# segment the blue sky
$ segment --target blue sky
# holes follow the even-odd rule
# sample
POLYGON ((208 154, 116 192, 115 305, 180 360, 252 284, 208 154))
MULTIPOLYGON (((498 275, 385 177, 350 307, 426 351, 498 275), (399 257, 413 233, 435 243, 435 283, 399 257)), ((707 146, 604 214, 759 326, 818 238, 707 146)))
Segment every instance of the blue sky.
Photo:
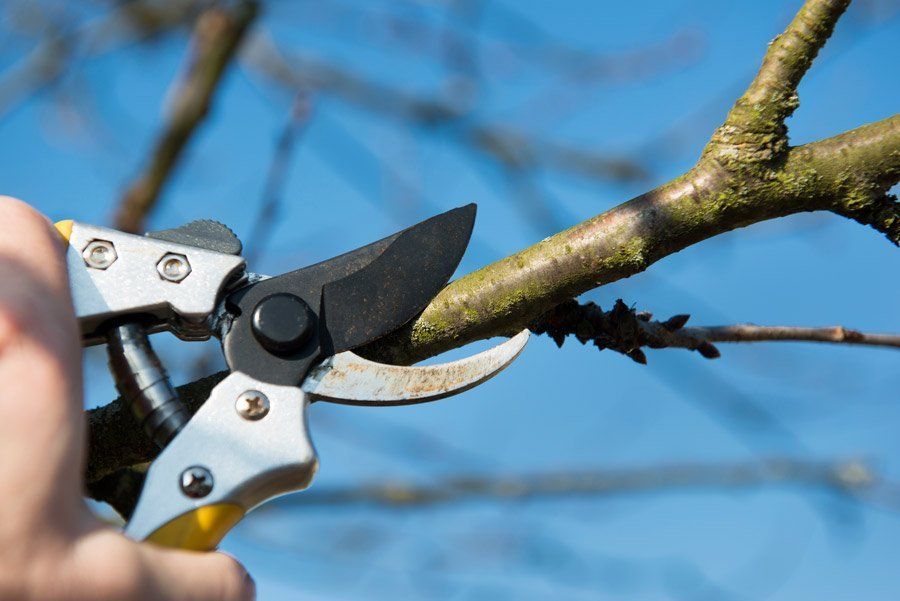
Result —
MULTIPOLYGON (((717 489, 522 501, 491 500, 415 509, 341 507, 291 508, 289 499, 249 517, 224 543, 257 577, 261 599, 613 599, 896 599, 900 591, 895 552, 900 526, 898 512, 791 486, 736 490, 717 489)), ((884 350, 802 344, 721 346, 723 358, 711 362, 681 350, 650 351, 648 366, 569 341, 559 350, 549 339, 534 337, 521 358, 505 374, 462 396, 429 405, 385 410, 315 405, 310 422, 322 465, 314 487, 349 486, 386 479, 428 483, 453 474, 519 474, 692 462, 736 462, 768 457, 871 460, 887 480, 900 481, 898 354, 884 350)), ((633 3, 487 1, 481 22, 484 40, 512 40, 511 50, 482 49, 485 79, 474 120, 518 127, 542 137, 634 159, 650 171, 648 180, 628 183, 591 180, 549 170, 536 173, 531 181, 548 199, 553 220, 563 226, 591 216, 677 175, 695 161, 706 139, 751 77, 767 45, 800 6, 799 2, 648 1, 633 3), (552 40, 615 58, 674 38, 683 44, 653 56, 645 73, 572 82, 517 55, 552 40)), ((463 274, 550 234, 545 223, 533 223, 499 167, 457 143, 451 131, 415 128, 322 93, 313 97, 313 116, 290 167, 280 218, 254 271, 282 272, 369 242, 434 213, 473 201, 480 205, 474 241, 459 270, 463 274)), ((900 330, 900 254, 877 233, 833 215, 809 214, 735 231, 662 260, 644 273, 584 296, 608 308, 618 297, 661 316, 688 312, 695 324, 737 323, 846 326, 876 331, 900 330)), ((127 181, 143 162, 156 131, 169 82, 180 68, 186 39, 177 35, 84 61, 65 88, 90 108, 95 122, 78 119, 50 92, 28 100, 0 121, 0 182, 4 192, 27 200, 52 217, 106 224, 127 181)), ((166 228, 197 218, 217 218, 246 238, 253 222, 276 138, 287 118, 292 98, 245 68, 229 72, 215 106, 152 217, 151 228, 166 228)), ((817 140, 897 112, 900 14, 890 2, 855 2, 800 88, 801 107, 789 123, 794 144, 817 140)), ((336 2, 348 11, 337 21, 317 2, 273 2, 260 20, 281 45, 408 90, 429 93, 441 86, 443 72, 428 56, 382 41, 367 20, 384 7, 433 22, 439 11, 413 3, 355 2, 336 2)), ((101 354, 91 351, 86 359, 88 405, 114 397, 101 354)), ((179 383, 200 347, 160 336, 157 344, 179 383)), ((34 42, 11 33, 5 21, 0 67, 10 67, 34 42)))

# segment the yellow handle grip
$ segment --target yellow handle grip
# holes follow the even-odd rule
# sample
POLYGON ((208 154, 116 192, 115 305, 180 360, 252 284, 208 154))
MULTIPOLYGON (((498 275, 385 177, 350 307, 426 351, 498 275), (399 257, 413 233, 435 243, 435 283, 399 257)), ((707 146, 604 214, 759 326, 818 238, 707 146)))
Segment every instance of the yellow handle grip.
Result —
POLYGON ((200 507, 178 517, 164 525, 155 531, 146 539, 150 542, 166 547, 200 551, 209 551, 214 550, 225 535, 241 520, 245 513, 244 509, 238 505, 224 503, 200 507))
POLYGON ((67 246, 72 233, 74 223, 73 220, 65 220, 54 223, 54 226, 62 240, 67 246))

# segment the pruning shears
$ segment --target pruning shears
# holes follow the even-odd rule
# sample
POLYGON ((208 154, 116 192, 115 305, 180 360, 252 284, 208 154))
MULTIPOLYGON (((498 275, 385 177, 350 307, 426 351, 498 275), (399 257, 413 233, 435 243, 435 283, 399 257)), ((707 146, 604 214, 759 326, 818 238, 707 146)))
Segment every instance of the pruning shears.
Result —
POLYGON ((198 221, 176 228, 140 236, 68 220, 55 224, 67 244, 66 258, 75 311, 80 324, 83 347, 106 343, 114 381, 147 435, 163 450, 150 466, 139 500, 124 532, 130 537, 172 547, 210 551, 249 510, 274 497, 308 487, 319 465, 307 426, 307 408, 314 400, 361 405, 392 405, 418 403, 447 397, 482 383, 514 361, 528 340, 527 330, 482 353, 447 364, 405 367, 376 363, 351 352, 400 328, 423 310, 449 280, 467 247, 474 223, 475 204, 446 212, 371 244, 314 265, 271 278, 246 271, 240 240, 225 226, 213 221, 198 221), (218 337, 230 372, 192 417, 180 400, 147 335, 167 330, 186 342, 218 337))

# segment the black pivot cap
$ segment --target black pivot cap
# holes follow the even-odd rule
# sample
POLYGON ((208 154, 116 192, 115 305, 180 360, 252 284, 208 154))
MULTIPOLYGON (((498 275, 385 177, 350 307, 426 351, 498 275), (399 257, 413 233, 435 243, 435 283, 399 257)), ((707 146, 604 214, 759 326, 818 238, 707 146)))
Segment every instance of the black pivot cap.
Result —
POLYGON ((263 347, 273 353, 288 353, 300 349, 313 332, 316 318, 306 302, 294 295, 287 293, 276 293, 261 300, 254 309, 251 326, 254 335, 263 347))

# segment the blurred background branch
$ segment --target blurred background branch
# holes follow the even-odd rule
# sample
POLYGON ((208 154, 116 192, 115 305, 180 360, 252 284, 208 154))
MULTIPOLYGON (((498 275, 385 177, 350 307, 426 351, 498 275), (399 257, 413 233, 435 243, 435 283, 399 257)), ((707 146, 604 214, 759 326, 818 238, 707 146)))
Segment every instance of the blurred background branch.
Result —
POLYGON ((251 0, 240 0, 233 9, 215 7, 205 10, 198 16, 191 42, 185 71, 170 88, 165 120, 146 167, 128 187, 123 196, 113 220, 116 227, 124 232, 143 233, 145 220, 157 201, 164 185, 169 178, 190 138, 209 112, 214 94, 227 67, 257 13, 257 3, 251 0))
MULTIPOLYGON (((415 483, 389 476, 384 477, 377 483, 338 487, 320 487, 270 503, 256 511, 260 514, 279 509, 320 507, 334 509, 365 505, 400 509, 476 501, 521 502, 542 498, 660 493, 688 489, 723 490, 784 486, 817 489, 862 500, 868 495, 875 497, 883 483, 870 463, 856 459, 821 461, 787 458, 768 458, 756 461, 733 463, 682 463, 657 465, 640 468, 605 468, 558 471, 517 475, 497 474, 448 476, 431 483, 415 483)), ((126 518, 131 515, 137 500, 134 492, 142 486, 148 464, 141 464, 118 471, 89 485, 90 496, 107 502, 126 518)))
POLYGON ((879 484, 879 477, 867 463, 857 460, 814 461, 779 458, 772 458, 767 460, 727 464, 706 463, 661 465, 634 469, 614 469, 606 468, 521 475, 454 476, 432 484, 414 484, 387 477, 384 483, 328 489, 320 488, 273 503, 272 508, 301 507, 331 507, 373 505, 397 509, 480 500, 516 501, 567 496, 607 496, 628 494, 657 493, 685 489, 752 489, 769 486, 797 486, 824 490, 853 497, 862 495, 879 484))

